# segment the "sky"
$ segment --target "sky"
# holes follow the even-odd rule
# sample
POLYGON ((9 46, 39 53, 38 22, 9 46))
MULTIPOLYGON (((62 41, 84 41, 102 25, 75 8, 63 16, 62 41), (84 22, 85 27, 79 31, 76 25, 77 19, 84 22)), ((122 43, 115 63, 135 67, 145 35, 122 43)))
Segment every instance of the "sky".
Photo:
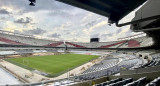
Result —
MULTIPOLYGON (((20 33, 28 35, 32 35, 51 38, 56 41, 61 41, 84 42, 89 42, 91 37, 92 38, 99 37, 101 42, 115 41, 119 38, 125 37, 137 34, 139 34, 140 33, 135 33, 130 30, 130 26, 118 27, 114 24, 113 23, 110 27, 108 24, 108 18, 88 11, 75 7, 66 4, 53 0, 37 0, 36 5, 37 6, 29 6, 29 1, 27 0, 0 0, 0 30, 10 31, 16 33, 20 33)), ((135 10, 128 15, 119 22, 125 22, 130 21, 134 16, 135 10)))

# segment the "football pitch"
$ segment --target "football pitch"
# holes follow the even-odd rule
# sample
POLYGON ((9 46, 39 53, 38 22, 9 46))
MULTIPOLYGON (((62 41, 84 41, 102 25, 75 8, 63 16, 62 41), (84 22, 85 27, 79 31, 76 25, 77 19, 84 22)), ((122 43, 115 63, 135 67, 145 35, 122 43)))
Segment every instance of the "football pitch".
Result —
POLYGON ((66 72, 70 69, 72 69, 81 65, 89 61, 98 57, 100 56, 93 55, 89 55, 75 54, 60 54, 62 55, 57 55, 41 56, 33 56, 29 57, 13 58, 7 59, 9 62, 16 63, 16 65, 23 67, 27 67, 26 66, 29 68, 38 70, 42 72, 44 72, 53 76, 56 76, 66 72))

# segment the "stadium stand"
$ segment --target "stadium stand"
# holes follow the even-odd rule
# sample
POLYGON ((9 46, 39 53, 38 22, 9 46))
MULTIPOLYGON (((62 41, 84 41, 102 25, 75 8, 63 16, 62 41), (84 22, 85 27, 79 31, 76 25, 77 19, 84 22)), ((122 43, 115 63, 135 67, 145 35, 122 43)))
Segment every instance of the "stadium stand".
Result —
POLYGON ((136 47, 140 47, 151 46, 153 43, 152 38, 144 36, 142 37, 140 37, 132 39, 126 40, 128 41, 118 48, 125 48, 130 47, 130 48, 134 47, 132 48, 136 47))
POLYGON ((52 47, 61 46, 59 45, 63 44, 63 42, 59 42, 50 40, 43 39, 33 38, 33 37, 19 36, 14 34, 10 34, 0 33, 0 40, 1 42, 0 43, 3 44, 18 45, 27 45, 42 46, 47 46, 52 47))
POLYGON ((80 80, 89 80, 97 78, 104 76, 112 75, 114 74, 118 74, 120 71, 120 69, 130 69, 139 68, 143 63, 142 59, 140 59, 133 55, 129 55, 117 53, 115 53, 117 54, 113 53, 111 58, 111 56, 104 57, 104 59, 100 62, 94 65, 86 70, 80 75, 76 77, 75 78, 75 79, 80 80))
POLYGON ((93 42, 89 43, 79 42, 69 42, 55 41, 43 39, 36 38, 33 36, 28 36, 16 34, 8 34, 12 32, 4 33, 4 32, 2 33, 1 31, 0 36, 0 44, 11 45, 15 45, 32 46, 36 46, 57 47, 64 47, 66 46, 70 48, 122 48, 139 47, 143 47, 152 45, 153 43, 151 38, 144 36, 145 37, 140 37, 127 40, 120 41, 104 42, 93 42))
MULTIPOLYGON (((60 47, 64 48, 66 46, 69 48, 75 48, 75 49, 79 48, 83 48, 82 50, 86 48, 96 48, 100 49, 105 48, 127 48, 144 47, 150 45, 154 42, 150 42, 152 39, 145 36, 144 37, 140 37, 127 40, 114 41, 110 42, 93 42, 89 43, 79 42, 69 42, 55 41, 43 39, 34 38, 29 36, 29 37, 21 35, 13 34, 0 33, 0 45, 2 46, 1 50, 4 50, 0 53, 3 57, 3 55, 7 55, 28 54, 36 53, 53 52, 63 52, 63 49, 59 49, 60 47), (54 48, 49 48, 51 47, 56 47, 54 48), (18 46, 22 46, 23 47, 18 47, 18 46), (5 47, 3 46, 1 45, 5 45, 5 47)), ((159 65, 160 65, 159 53, 154 53, 157 52, 153 50, 147 51, 149 50, 118 50, 113 53, 112 53, 108 56, 103 57, 103 60, 98 63, 95 64, 84 71, 80 74, 70 78, 70 80, 66 79, 65 79, 58 81, 54 81, 55 83, 51 85, 53 86, 57 86, 59 85, 64 86, 69 85, 73 85, 77 83, 100 78, 104 76, 119 75, 124 72, 120 72, 125 70, 129 71, 141 68, 145 68, 152 67, 159 65), (147 55, 148 57, 149 58, 145 59, 144 59, 147 55)), ((127 85, 139 83, 141 82, 141 78, 140 78, 135 81, 133 81, 132 77, 127 78, 123 79, 122 80, 123 76, 120 81, 117 81, 113 83, 110 83, 110 86, 115 86, 115 85, 124 83, 127 85)), ((102 84, 100 85, 96 84, 99 86, 103 86, 102 84)), ((42 83, 44 82, 40 83, 38 84, 44 84, 42 83)), ((91 52, 86 52, 89 53, 91 52)))
POLYGON ((18 54, 29 53, 33 53, 33 50, 15 50, 18 54))
POLYGON ((0 41, 2 41, 4 43, 16 45, 27 45, 16 41, 11 40, 0 37, 0 41))
POLYGON ((160 77, 159 77, 155 79, 146 85, 147 86, 158 86, 160 83, 160 77))
POLYGON ((134 40, 129 40, 128 43, 128 47, 140 47, 140 43, 138 41, 134 40))
MULTIPOLYGON (((160 55, 158 52, 157 54, 155 50, 149 50, 151 51, 145 50, 131 50, 127 52, 134 52, 135 52, 139 54, 143 54, 144 52, 144 56, 140 57, 138 56, 140 55, 132 54, 127 54, 129 53, 123 54, 123 52, 126 52, 125 50, 122 52, 117 51, 119 52, 110 53, 108 56, 104 56, 102 61, 94 65, 87 69, 79 75, 73 76, 75 77, 71 77, 70 76, 69 81, 65 81, 68 80, 68 79, 58 80, 60 81, 55 81, 53 82, 55 83, 50 85, 55 86, 62 85, 60 86, 72 85, 70 86, 81 83, 85 83, 85 81, 96 80, 105 76, 105 77, 109 77, 113 75, 119 76, 122 78, 112 79, 111 79, 106 82, 101 82, 100 84, 96 84, 96 86, 102 86, 106 85, 111 86, 118 86, 123 84, 125 86, 132 86, 134 85, 141 86, 140 84, 144 85, 149 84, 146 86, 152 86, 151 84, 159 82, 158 81, 156 78, 155 80, 151 79, 148 81, 147 76, 141 76, 140 77, 135 79, 133 76, 135 75, 128 77, 129 78, 126 78, 121 76, 125 73, 120 73, 125 70, 126 71, 133 71, 141 69, 142 70, 145 68, 155 67, 159 65, 160 61, 159 59, 160 55), (147 55, 151 56, 152 59, 150 61, 148 60, 145 64, 144 60, 146 53, 150 53, 147 55), (148 82, 143 83, 146 79, 147 81, 148 82), (150 81, 153 80, 154 82, 150 81), (143 66, 144 66, 143 69, 142 66, 143 66)), ((46 52, 47 50, 32 50, 32 52, 46 52)), ((53 51, 52 49, 48 49, 48 52, 49 51, 53 51)), ((22 52, 28 52, 29 50, 25 51, 22 52)), ((44 83, 38 83, 41 84, 46 84, 44 83)), ((21 52, 19 51, 21 50, 17 51, 15 52, 21 52)), ((150 59, 151 58, 146 58, 146 59, 150 59)), ((142 74, 143 75, 143 72, 141 72, 142 74)), ((38 85, 41 86, 43 85, 38 85)))
POLYGON ((117 48, 114 46, 119 45, 126 42, 127 41, 122 41, 120 42, 114 43, 107 45, 101 46, 98 48, 112 48, 110 47, 114 48, 112 47, 117 48))
POLYGON ((64 43, 62 42, 56 42, 58 43, 53 43, 46 45, 43 46, 54 47, 55 47, 60 45, 64 43))
POLYGON ((146 77, 141 77, 143 78, 139 78, 139 79, 135 81, 134 82, 132 78, 123 79, 121 78, 116 79, 109 81, 98 84, 95 86, 140 86, 146 81, 146 77))
POLYGON ((117 60, 119 59, 111 59, 107 60, 109 59, 104 59, 104 60, 97 64, 96 64, 88 69, 81 74, 89 73, 97 71, 106 69, 116 65, 118 61, 117 60))
POLYGON ((85 47, 84 45, 83 47, 84 43, 80 45, 81 44, 76 43, 66 42, 66 44, 67 44, 74 47, 79 48, 87 48, 85 47))

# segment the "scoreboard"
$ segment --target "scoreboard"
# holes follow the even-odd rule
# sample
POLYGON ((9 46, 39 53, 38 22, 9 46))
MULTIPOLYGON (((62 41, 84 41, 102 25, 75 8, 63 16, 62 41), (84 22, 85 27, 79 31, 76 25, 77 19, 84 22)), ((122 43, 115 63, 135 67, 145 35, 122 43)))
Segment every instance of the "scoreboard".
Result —
POLYGON ((91 37, 90 42, 99 42, 99 38, 92 38, 91 37))

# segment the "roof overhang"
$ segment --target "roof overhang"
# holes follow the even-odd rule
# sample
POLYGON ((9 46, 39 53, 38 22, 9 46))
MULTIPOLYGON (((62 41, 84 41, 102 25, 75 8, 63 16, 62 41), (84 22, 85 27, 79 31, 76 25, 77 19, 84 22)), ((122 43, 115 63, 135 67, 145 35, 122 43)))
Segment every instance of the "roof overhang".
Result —
POLYGON ((146 1, 148 0, 56 0, 67 4, 69 4, 83 9, 99 14, 105 16, 109 18, 110 22, 114 23, 117 22, 125 16, 136 8, 138 7, 146 1))

